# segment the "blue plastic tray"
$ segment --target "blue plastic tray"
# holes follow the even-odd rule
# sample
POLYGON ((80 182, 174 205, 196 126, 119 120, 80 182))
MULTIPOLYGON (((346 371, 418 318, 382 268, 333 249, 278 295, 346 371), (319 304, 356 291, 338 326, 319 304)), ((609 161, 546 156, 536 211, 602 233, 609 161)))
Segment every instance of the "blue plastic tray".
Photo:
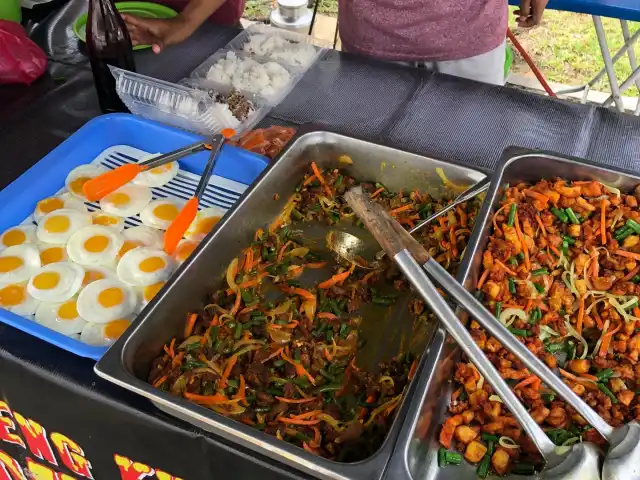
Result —
MULTIPOLYGON (((117 145, 128 145, 152 153, 166 153, 202 139, 200 136, 128 114, 110 114, 98 117, 90 121, 12 183, 0 192, 0 232, 20 223, 32 213, 38 201, 54 194, 63 188, 66 176, 76 166, 89 163, 107 148, 117 145)), ((108 348, 88 345, 54 331, 0 308, 0 321, 78 355, 98 360, 108 348)), ((269 162, 265 157, 231 146, 224 146, 213 174, 250 185, 265 168, 269 162)), ((207 159, 208 152, 204 151, 179 161, 181 169, 200 175, 207 159)))

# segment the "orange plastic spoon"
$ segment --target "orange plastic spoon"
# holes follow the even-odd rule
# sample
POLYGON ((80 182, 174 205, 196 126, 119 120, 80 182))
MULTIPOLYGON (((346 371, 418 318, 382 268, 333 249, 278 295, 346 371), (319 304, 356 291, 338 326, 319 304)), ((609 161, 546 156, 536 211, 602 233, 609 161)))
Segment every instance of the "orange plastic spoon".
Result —
POLYGON ((111 193, 135 178, 140 172, 160 166, 177 160, 185 156, 210 148, 205 142, 201 141, 188 146, 160 156, 138 163, 125 164, 115 169, 109 171, 86 182, 83 186, 83 192, 89 201, 96 201, 111 193))
POLYGON ((235 135, 235 131, 231 129, 224 129, 220 134, 213 137, 211 143, 211 153, 193 197, 188 200, 178 215, 167 229, 164 236, 164 249, 167 254, 172 255, 177 247, 184 234, 197 215, 199 199, 204 192, 215 167, 220 151, 225 139, 229 139, 235 135))

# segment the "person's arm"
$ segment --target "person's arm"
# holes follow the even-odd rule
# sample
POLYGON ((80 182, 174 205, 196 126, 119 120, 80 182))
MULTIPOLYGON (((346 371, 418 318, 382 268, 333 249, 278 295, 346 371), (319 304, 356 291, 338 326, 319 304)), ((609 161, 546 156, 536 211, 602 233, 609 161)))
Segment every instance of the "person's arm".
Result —
POLYGON ((147 45, 151 44, 154 52, 159 53, 167 46, 184 41, 222 5, 227 0, 190 0, 187 6, 177 17, 170 19, 156 19, 144 18, 126 14, 123 16, 134 45, 147 45))

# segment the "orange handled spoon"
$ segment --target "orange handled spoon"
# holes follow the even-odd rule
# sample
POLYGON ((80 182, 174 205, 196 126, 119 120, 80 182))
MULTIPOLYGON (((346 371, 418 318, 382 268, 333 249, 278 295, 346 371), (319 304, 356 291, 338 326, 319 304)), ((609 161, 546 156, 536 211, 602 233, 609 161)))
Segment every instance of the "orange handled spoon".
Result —
POLYGON ((134 179, 139 173, 177 160, 183 157, 207 149, 211 149, 209 145, 202 140, 193 144, 163 155, 138 163, 132 163, 123 165, 115 169, 111 170, 88 181, 83 186, 83 192, 88 200, 93 202, 99 200, 134 179))
POLYGON ((213 137, 211 143, 211 153, 193 197, 188 200, 178 215, 167 229, 164 236, 164 249, 167 254, 172 255, 183 236, 197 215, 199 199, 204 192, 215 167, 222 146, 225 140, 234 136, 236 132, 232 129, 224 129, 221 133, 213 137))

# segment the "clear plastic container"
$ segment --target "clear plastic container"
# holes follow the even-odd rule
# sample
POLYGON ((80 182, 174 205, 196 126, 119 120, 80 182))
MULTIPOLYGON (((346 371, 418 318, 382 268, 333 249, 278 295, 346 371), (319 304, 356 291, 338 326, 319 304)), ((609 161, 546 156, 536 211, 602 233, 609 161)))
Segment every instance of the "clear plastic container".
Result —
POLYGON ((216 101, 216 95, 227 95, 231 89, 218 88, 207 91, 171 83, 115 67, 110 67, 116 81, 116 91, 125 105, 133 114, 169 125, 207 135, 217 133, 226 128, 232 128, 239 134, 253 128, 270 110, 268 102, 257 96, 243 95, 252 104, 253 109, 245 120, 238 120, 227 106, 216 101))
POLYGON ((306 71, 330 45, 325 42, 314 38, 310 36, 275 28, 262 24, 255 24, 250 26, 229 42, 223 50, 232 50, 253 55, 256 58, 260 58, 283 63, 306 71), (270 54, 260 47, 260 38, 271 37, 278 37, 288 42, 289 46, 301 52, 304 58, 295 58, 291 55, 282 52, 282 54, 270 54))
POLYGON ((248 96, 257 95, 262 98, 271 105, 277 105, 295 86, 305 73, 306 69, 297 68, 283 62, 255 57, 248 53, 242 51, 224 50, 216 53, 211 56, 195 69, 188 78, 181 80, 181 84, 200 89, 212 89, 216 90, 234 88, 248 96), (228 81, 209 78, 209 73, 213 66, 219 62, 225 60, 229 54, 235 54, 237 59, 242 60, 250 59, 262 65, 269 63, 274 63, 285 69, 290 76, 288 80, 278 88, 264 88, 254 83, 252 84, 241 83, 232 78, 228 81))

